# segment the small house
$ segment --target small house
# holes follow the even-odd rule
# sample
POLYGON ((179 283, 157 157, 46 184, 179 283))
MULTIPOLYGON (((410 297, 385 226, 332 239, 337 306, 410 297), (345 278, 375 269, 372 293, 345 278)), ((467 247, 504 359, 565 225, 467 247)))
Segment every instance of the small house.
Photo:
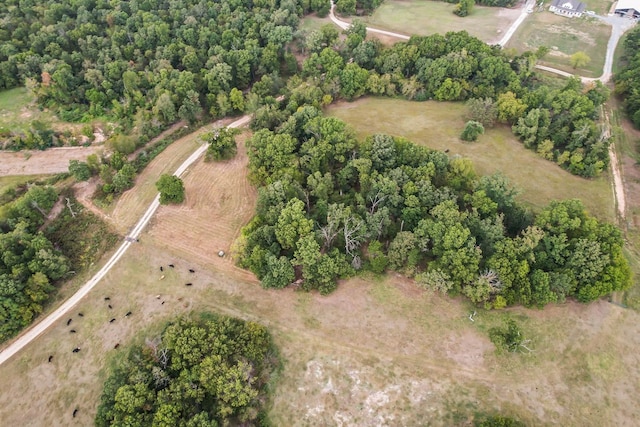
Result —
POLYGON ((553 0, 553 1, 549 9, 552 12, 558 15, 569 17, 581 17, 584 12, 586 8, 585 4, 579 1, 575 0, 553 0))

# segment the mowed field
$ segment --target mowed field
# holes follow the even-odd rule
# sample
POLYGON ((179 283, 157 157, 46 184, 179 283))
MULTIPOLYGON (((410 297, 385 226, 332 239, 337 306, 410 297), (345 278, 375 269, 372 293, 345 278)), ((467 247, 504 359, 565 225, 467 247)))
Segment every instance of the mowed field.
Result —
POLYGON ((172 174, 202 143, 199 138, 201 134, 210 131, 215 127, 227 125, 234 120, 226 119, 204 126, 192 133, 171 143, 161 154, 148 164, 141 174, 136 177, 135 187, 123 193, 117 201, 105 210, 106 214, 111 218, 113 224, 121 233, 125 233, 135 225, 137 221, 147 209, 157 194, 155 184, 162 174, 172 174))
POLYGON ((611 27, 595 18, 588 17, 571 19, 553 14, 545 7, 543 11, 534 13, 527 17, 516 31, 506 47, 515 49, 519 52, 532 51, 543 45, 550 48, 550 52, 538 63, 568 72, 588 77, 599 77, 602 73, 605 60, 607 45, 611 32, 611 27), (590 57, 591 61, 582 68, 574 69, 571 65, 570 56, 579 51, 585 52, 590 57))
POLYGON ((436 33, 443 34, 450 31, 465 31, 490 44, 498 43, 507 29, 517 18, 521 11, 520 7, 514 9, 475 6, 469 16, 462 18, 453 14, 454 4, 437 1, 409 0, 387 0, 370 16, 363 18, 369 26, 410 35, 428 35, 436 33))
POLYGON ((472 160, 478 174, 504 173, 522 192, 519 199, 538 210, 553 200, 575 198, 581 199, 589 211, 600 218, 612 221, 614 217, 613 196, 609 181, 605 176, 590 181, 571 174, 554 163, 542 158, 519 142, 506 125, 489 129, 474 143, 467 143, 458 138, 464 126, 466 107, 460 103, 418 102, 380 98, 366 98, 352 103, 345 102, 332 105, 327 113, 337 117, 352 125, 360 139, 378 132, 405 137, 414 142, 439 150, 449 149, 449 156, 460 155, 472 160))
POLYGON ((185 202, 179 205, 162 206, 156 214, 149 231, 149 237, 152 243, 198 263, 222 270, 233 270, 247 280, 251 280, 255 277, 249 272, 235 267, 231 251, 233 243, 239 235, 240 228, 249 222, 253 215, 257 193, 256 189, 249 183, 246 173, 248 162, 244 142, 251 136, 248 131, 236 137, 239 152, 232 160, 206 163, 200 160, 183 178, 186 192, 185 202), (226 255, 222 258, 217 255, 221 249, 226 255))

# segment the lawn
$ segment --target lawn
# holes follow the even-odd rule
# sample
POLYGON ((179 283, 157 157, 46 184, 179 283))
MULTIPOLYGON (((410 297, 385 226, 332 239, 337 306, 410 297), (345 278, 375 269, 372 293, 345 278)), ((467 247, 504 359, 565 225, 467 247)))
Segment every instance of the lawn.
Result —
POLYGON ((489 130, 475 143, 467 143, 460 140, 459 135, 464 126, 465 107, 462 103, 414 102, 382 98, 368 98, 352 103, 340 103, 330 107, 327 113, 350 123, 360 138, 379 132, 405 137, 414 142, 440 150, 450 149, 449 155, 461 155, 472 160, 479 174, 502 172, 518 187, 522 189, 521 200, 537 210, 555 199, 578 198, 582 200, 590 212, 602 219, 613 220, 614 216, 611 187, 607 177, 589 180, 572 175, 552 162, 543 159, 531 150, 527 150, 513 135, 507 126, 499 126, 489 130))
POLYGON ((369 26, 411 35, 427 35, 435 33, 443 34, 450 31, 460 31, 464 30, 488 43, 497 43, 502 38, 503 34, 520 13, 520 9, 512 9, 475 6, 469 16, 462 18, 453 14, 454 4, 436 1, 412 0, 407 1, 387 0, 369 17, 364 18, 369 26))
POLYGON ((19 175, 17 176, 0 176, 0 194, 4 194, 8 190, 16 187, 23 184, 37 181, 45 175, 19 175))
POLYGON ((0 91, 0 130, 4 129, 15 130, 23 130, 28 128, 30 123, 34 120, 38 120, 47 123, 51 123, 56 120, 54 115, 48 112, 40 111, 36 105, 34 98, 27 89, 22 87, 3 91, 0 91))
MULTIPOLYGON (((324 18, 320 18, 315 15, 306 15, 300 22, 298 28, 300 30, 308 32, 319 30, 323 26, 329 24, 334 25, 328 16, 324 18)), ((336 29, 341 30, 337 27, 336 25, 336 29)))
POLYGON ((541 12, 533 13, 521 24, 508 44, 506 48, 513 48, 520 52, 535 50, 542 45, 548 47, 551 51, 538 63, 572 73, 587 77, 598 77, 602 74, 605 58, 607 45, 611 32, 611 27, 595 18, 588 17, 571 19, 555 15, 550 12, 546 8, 541 12), (574 69, 570 63, 570 56, 579 51, 586 52, 591 60, 582 68, 574 69))

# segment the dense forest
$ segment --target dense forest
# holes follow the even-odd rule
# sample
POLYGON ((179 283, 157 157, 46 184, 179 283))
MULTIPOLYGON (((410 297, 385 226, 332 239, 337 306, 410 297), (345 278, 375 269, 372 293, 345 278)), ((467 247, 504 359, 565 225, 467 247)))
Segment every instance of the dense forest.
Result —
POLYGON ((284 64, 296 61, 285 53, 285 45, 290 42, 301 15, 310 11, 312 7, 324 7, 322 2, 273 1, 151 0, 138 1, 72 0, 35 2, 19 0, 7 0, 0 4, 0 88, 9 88, 25 84, 34 90, 41 105, 57 110, 62 120, 81 120, 108 115, 140 127, 171 123, 178 118, 193 120, 203 109, 214 116, 223 116, 232 111, 243 91, 262 76, 280 72, 284 64))
POLYGON ((388 269, 415 277, 419 285, 446 293, 463 294, 476 303, 498 308, 513 304, 542 306, 572 296, 585 303, 630 285, 630 271, 622 252, 623 241, 619 230, 588 215, 580 200, 555 201, 534 216, 515 201, 516 192, 502 175, 477 177, 470 161, 416 145, 404 139, 378 134, 358 142, 345 123, 335 118, 326 118, 314 106, 304 106, 270 129, 257 130, 248 143, 250 177, 259 187, 256 217, 244 228, 240 245, 241 265, 252 270, 266 287, 282 288, 295 282, 305 290, 318 289, 325 294, 335 290, 337 279, 349 276, 362 269, 380 273, 388 269))
POLYGON ((615 74, 614 78, 615 84, 615 92, 624 97, 624 105, 627 115, 636 127, 640 129, 640 27, 637 27, 627 32, 624 41, 624 48, 622 60, 625 65, 621 71, 615 74))
POLYGON ((201 319, 179 319, 174 323, 167 326, 157 339, 147 339, 144 345, 135 346, 120 354, 105 384, 95 421, 97 426, 121 425, 134 426, 209 426, 242 425, 269 425, 264 408, 272 371, 278 367, 277 351, 266 328, 258 324, 237 319, 210 315, 201 315, 201 319))
POLYGON ((51 186, 33 186, 4 205, 0 209, 0 342, 5 341, 31 322, 34 317, 42 312, 43 306, 54 289, 53 283, 57 280, 63 278, 70 269, 69 261, 40 230, 49 212, 58 198, 57 191, 51 186))

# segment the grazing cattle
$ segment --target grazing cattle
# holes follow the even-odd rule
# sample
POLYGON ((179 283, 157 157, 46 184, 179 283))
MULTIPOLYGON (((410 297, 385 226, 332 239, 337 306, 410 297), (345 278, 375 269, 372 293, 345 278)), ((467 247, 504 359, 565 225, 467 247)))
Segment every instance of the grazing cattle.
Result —
POLYGON ((187 270, 191 273, 195 273, 195 271, 196 270, 192 269, 187 270))
POLYGON ((110 309, 114 308, 112 306, 112 305, 109 304, 108 307, 110 309))
POLYGON ((110 321, 110 323, 113 323, 116 319, 117 318, 112 318, 110 321))
POLYGON ((165 301, 163 301, 162 300, 161 305, 164 305, 165 303, 165 301))
POLYGON ((160 280, 163 280, 165 277, 165 275, 162 275, 160 278, 160 280))
POLYGON ((132 313, 133 312, 129 311, 125 314, 125 317, 127 317, 131 315, 132 313))
POLYGON ((51 355, 48 357, 48 363, 51 363, 54 357, 55 356, 51 355))
POLYGON ((192 286, 192 283, 186 283, 185 286, 192 286))
POLYGON ((451 150, 448 149, 445 149, 444 152, 447 153, 451 150))
POLYGON ((76 333, 76 330, 74 329, 72 329, 68 332, 72 333, 76 333))
POLYGON ((172 264, 167 265, 171 268, 172 268, 176 267, 172 264))
POLYGON ((70 320, 69 318, 66 324, 67 326, 70 325, 70 324, 72 321, 71 317, 70 320))
POLYGON ((119 343, 116 343, 114 347, 114 349, 118 349, 120 345, 119 343))
POLYGON ((109 301, 110 299, 110 297, 104 297, 105 302, 106 301, 109 301))
POLYGON ((163 266, 160 266, 160 271, 163 272, 164 270, 163 266))
POLYGON ((78 412, 78 408, 75 408, 72 414, 72 417, 75 418, 78 412))
POLYGON ((75 348, 71 351, 74 353, 78 353, 81 349, 78 347, 75 348))
POLYGON ((83 317, 84 316, 82 312, 79 312, 78 315, 79 317, 83 317))

